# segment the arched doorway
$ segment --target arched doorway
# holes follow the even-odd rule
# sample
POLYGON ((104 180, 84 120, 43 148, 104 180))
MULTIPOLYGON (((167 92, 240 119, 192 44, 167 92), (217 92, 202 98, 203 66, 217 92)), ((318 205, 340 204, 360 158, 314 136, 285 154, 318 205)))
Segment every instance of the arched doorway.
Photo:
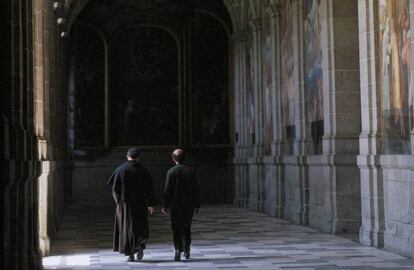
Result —
POLYGON ((169 158, 170 151, 179 146, 189 149, 191 163, 197 169, 205 203, 217 203, 232 202, 232 180, 227 162, 232 144, 232 134, 230 69, 231 53, 230 35, 232 30, 230 17, 222 1, 161 1, 148 3, 132 1, 90 1, 83 5, 75 19, 71 20, 68 41, 70 48, 67 61, 69 96, 69 143, 74 159, 73 182, 74 202, 110 203, 111 197, 105 182, 114 167, 124 160, 125 150, 131 146, 140 146, 143 150, 142 162, 148 166, 153 175, 158 197, 161 196, 166 171, 171 164, 169 158))

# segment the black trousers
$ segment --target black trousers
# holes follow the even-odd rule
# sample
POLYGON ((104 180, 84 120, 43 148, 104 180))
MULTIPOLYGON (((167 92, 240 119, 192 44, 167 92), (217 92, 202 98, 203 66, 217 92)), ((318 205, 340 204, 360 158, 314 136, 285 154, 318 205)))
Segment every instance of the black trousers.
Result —
POLYGON ((191 244, 191 227, 193 215, 194 213, 194 209, 171 209, 171 226, 173 234, 173 238, 175 250, 179 252, 189 252, 191 244))

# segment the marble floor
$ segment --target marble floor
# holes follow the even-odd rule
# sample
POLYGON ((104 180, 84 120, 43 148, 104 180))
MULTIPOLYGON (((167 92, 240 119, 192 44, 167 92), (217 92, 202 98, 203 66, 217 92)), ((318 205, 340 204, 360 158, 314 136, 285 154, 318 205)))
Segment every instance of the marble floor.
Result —
POLYGON ((193 241, 191 259, 174 262, 173 257, 172 237, 170 231, 168 217, 155 213, 150 219, 150 238, 142 262, 127 262, 126 257, 112 251, 113 207, 88 207, 72 206, 52 243, 51 255, 43 259, 44 269, 78 270, 97 269, 125 270, 136 269, 254 269, 262 270, 269 269, 311 270, 315 269, 414 269, 414 261, 380 249, 362 246, 351 239, 321 233, 311 228, 292 224, 288 222, 246 210, 225 206, 203 208, 199 215, 195 217, 193 225, 193 241))

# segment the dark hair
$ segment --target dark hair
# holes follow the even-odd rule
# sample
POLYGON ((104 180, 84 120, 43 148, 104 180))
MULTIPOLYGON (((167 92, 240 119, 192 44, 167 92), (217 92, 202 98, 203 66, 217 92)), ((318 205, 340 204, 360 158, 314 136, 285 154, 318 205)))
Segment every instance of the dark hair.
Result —
POLYGON ((140 150, 136 147, 135 147, 128 149, 127 154, 127 156, 133 159, 137 159, 138 158, 140 154, 140 150))
POLYGON ((182 163, 184 162, 186 158, 186 154, 184 150, 182 149, 177 149, 172 153, 172 157, 174 161, 178 163, 182 163))

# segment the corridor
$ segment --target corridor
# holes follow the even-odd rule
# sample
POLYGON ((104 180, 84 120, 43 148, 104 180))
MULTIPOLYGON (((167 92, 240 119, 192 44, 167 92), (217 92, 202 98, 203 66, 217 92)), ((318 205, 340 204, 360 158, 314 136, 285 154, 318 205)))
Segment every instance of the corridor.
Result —
POLYGON ((150 238, 143 261, 130 263, 126 261, 126 257, 112 251, 113 212, 111 207, 88 207, 72 206, 65 217, 59 231, 52 244, 51 256, 43 258, 44 269, 76 270, 99 269, 121 270, 134 269, 258 269, 296 269, 301 270, 324 269, 414 269, 414 261, 395 254, 374 248, 362 246, 355 241, 331 235, 321 233, 308 227, 298 226, 282 220, 246 210, 227 206, 202 208, 200 213, 195 219, 193 227, 193 236, 192 259, 174 263, 172 242, 167 217, 163 216, 158 212, 150 220, 150 238))

